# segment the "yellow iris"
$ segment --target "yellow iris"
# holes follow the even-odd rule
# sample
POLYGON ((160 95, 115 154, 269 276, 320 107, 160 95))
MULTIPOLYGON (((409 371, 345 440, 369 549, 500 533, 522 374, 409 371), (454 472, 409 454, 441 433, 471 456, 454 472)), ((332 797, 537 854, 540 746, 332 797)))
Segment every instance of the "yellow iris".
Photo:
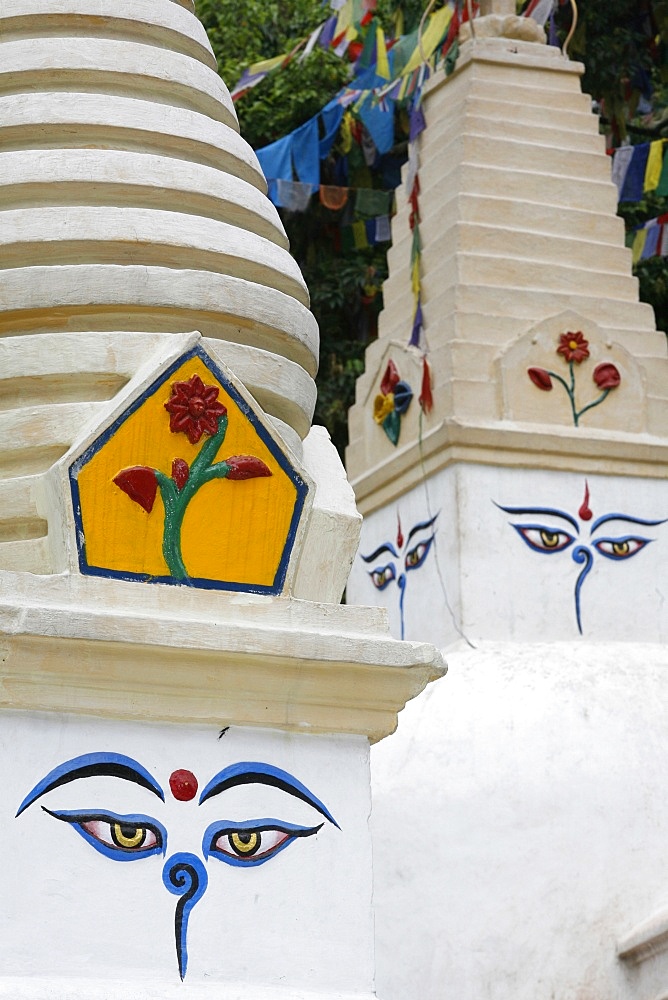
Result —
POLYGON ((256 851, 260 843, 260 834, 256 832, 242 832, 233 833, 229 835, 230 843, 234 851, 241 855, 249 855, 256 851))
POLYGON ((540 534, 541 540, 546 548, 553 548, 557 547, 559 540, 559 534, 545 531, 541 531, 540 534))
POLYGON ((630 547, 628 541, 622 542, 616 542, 612 543, 612 550, 615 555, 619 556, 623 556, 628 555, 630 551, 630 547))
POLYGON ((114 841, 119 847, 129 849, 136 848, 142 845, 146 836, 146 829, 142 827, 129 826, 125 824, 117 823, 112 824, 112 835, 114 841))

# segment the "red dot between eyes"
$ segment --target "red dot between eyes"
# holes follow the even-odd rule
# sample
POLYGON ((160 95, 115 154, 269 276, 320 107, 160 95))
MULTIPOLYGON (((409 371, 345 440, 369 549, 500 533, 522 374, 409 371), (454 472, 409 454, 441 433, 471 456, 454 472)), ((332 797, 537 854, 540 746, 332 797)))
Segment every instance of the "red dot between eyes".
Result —
POLYGON ((188 770, 181 769, 173 772, 169 779, 169 783, 171 791, 175 799, 179 801, 190 801, 196 796, 198 788, 198 783, 196 778, 193 773, 188 770))

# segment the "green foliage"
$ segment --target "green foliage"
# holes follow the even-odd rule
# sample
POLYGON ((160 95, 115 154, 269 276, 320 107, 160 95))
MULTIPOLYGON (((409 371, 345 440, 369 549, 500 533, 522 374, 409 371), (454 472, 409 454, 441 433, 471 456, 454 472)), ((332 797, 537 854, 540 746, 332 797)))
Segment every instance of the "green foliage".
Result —
MULTIPOLYGON (((334 238, 341 216, 327 211, 314 196, 307 212, 293 215, 281 212, 293 253, 301 267, 310 290, 313 310, 320 327, 321 352, 316 419, 328 428, 337 447, 342 451, 347 441, 347 411, 354 397, 355 380, 362 370, 364 346, 375 337, 387 267, 383 248, 340 252, 334 238)), ((637 143, 668 134, 668 0, 578 0, 579 23, 568 54, 585 62, 584 90, 600 104, 605 129, 612 132, 617 144, 628 137, 637 143), (639 97, 654 88, 654 113, 638 115, 639 97)), ((223 79, 232 88, 249 64, 288 53, 330 14, 329 5, 318 0, 196 0, 197 12, 210 37, 223 79)), ((345 84, 351 72, 347 61, 317 47, 303 60, 297 58, 265 79, 236 103, 242 134, 257 149, 294 130, 317 113, 345 84)), ((665 258, 653 258, 637 265, 641 298, 654 306, 659 326, 668 330, 668 271, 665 258)), ((429 0, 378 0, 376 14, 387 34, 415 31, 429 0)), ((644 221, 668 211, 668 200, 651 197, 636 205, 620 206, 629 231, 644 221)), ((380 178, 364 168, 350 182, 359 186, 381 186, 380 178)), ((557 26, 563 39, 570 26, 570 3, 558 7, 557 26)), ((405 151, 405 116, 398 115, 398 149, 405 151)), ((432 10, 443 7, 445 0, 438 0, 432 10)))
MULTIPOLYGON (((583 89, 594 97, 600 106, 602 129, 612 135, 614 146, 626 141, 640 143, 668 135, 668 0, 578 0, 579 22, 568 53, 585 63, 583 89), (652 113, 639 113, 640 99, 652 95, 652 113)), ((658 328, 668 331, 668 270, 666 258, 656 257, 637 263, 635 272, 639 280, 640 299, 654 306, 658 328)), ((619 205, 619 214, 624 219, 627 231, 627 243, 631 243, 634 229, 651 219, 668 212, 668 199, 649 194, 640 203, 619 205)), ((560 16, 562 38, 570 26, 570 12, 562 7, 560 16)))
MULTIPOLYGON (((381 285, 388 272, 383 248, 337 251, 334 231, 340 232, 341 213, 331 213, 314 197, 306 213, 292 214, 280 210, 294 256, 299 263, 310 291, 312 308, 319 325, 321 346, 316 420, 326 426, 341 453, 347 442, 347 411, 353 400, 356 379, 363 370, 363 355, 366 344, 377 335, 377 319, 382 303, 381 285)), ((231 88, 249 64, 289 52, 331 13, 319 0, 196 0, 197 12, 209 34, 223 78, 231 88)), ((235 104, 243 136, 256 149, 284 136, 314 116, 351 79, 350 63, 317 46, 304 60, 296 58, 282 69, 270 74, 235 104)), ((415 27, 425 6, 418 0, 401 4, 396 0, 379 0, 377 14, 387 33, 393 33, 397 12, 405 8, 405 27, 415 27)), ((364 168, 352 180, 362 186, 381 186, 380 180, 364 168)))

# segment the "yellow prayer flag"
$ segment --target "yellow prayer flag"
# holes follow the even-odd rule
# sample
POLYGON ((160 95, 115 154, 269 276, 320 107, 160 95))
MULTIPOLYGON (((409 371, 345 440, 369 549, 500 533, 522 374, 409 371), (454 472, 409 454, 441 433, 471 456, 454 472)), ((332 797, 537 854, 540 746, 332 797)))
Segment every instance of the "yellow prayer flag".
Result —
POLYGON ((345 155, 349 153, 352 147, 352 122, 353 120, 350 111, 345 111, 341 124, 339 140, 341 153, 345 155))
POLYGON ((632 260, 634 265, 640 260, 645 244, 648 232, 646 228, 642 228, 637 231, 633 244, 632 255, 632 260))
POLYGON ((282 55, 255 63, 249 67, 247 72, 252 75, 265 72, 269 72, 277 68, 289 57, 290 53, 285 53, 282 55))
POLYGON ((411 282, 413 294, 417 297, 419 294, 421 289, 420 270, 420 254, 416 255, 416 256, 411 269, 411 282))
POLYGON ((337 38, 340 34, 348 29, 352 23, 353 19, 353 0, 346 0, 346 2, 339 12, 337 21, 333 37, 337 38))
POLYGON ((361 93, 359 97, 353 106, 352 110, 356 113, 358 113, 371 94, 371 91, 368 89, 364 89, 361 93))
POLYGON ((364 221, 353 222, 352 226, 354 245, 356 249, 361 249, 369 246, 366 234, 366 229, 364 221))
POLYGON ((644 180, 644 191, 646 192, 655 190, 658 187, 661 175, 663 162, 663 145, 666 140, 656 140, 651 142, 644 180))
POLYGON ((390 70, 383 28, 379 24, 376 29, 376 45, 377 51, 376 68, 376 72, 379 77, 388 80, 390 79, 390 70))
POLYGON ((419 43, 402 72, 408 74, 420 66, 422 62, 431 56, 446 32, 453 15, 452 8, 444 7, 430 17, 428 25, 422 35, 422 52, 419 43))

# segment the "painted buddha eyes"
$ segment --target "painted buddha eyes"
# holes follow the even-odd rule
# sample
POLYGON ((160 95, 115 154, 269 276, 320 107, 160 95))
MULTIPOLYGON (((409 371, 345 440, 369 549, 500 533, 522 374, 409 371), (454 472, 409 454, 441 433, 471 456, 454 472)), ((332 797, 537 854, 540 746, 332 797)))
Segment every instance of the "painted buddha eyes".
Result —
POLYGON ((135 860, 148 857, 155 854, 163 854, 166 847, 167 835, 163 827, 154 820, 144 816, 119 816, 114 813, 70 811, 53 811, 42 807, 45 812, 57 819, 68 823, 90 844, 101 853, 116 860, 123 861, 135 860))
POLYGON ((377 589, 382 591, 391 581, 395 579, 395 571, 393 563, 381 568, 377 568, 370 572, 370 576, 374 585, 377 589))
POLYGON ((638 537, 628 537, 616 539, 599 539, 594 544, 598 551, 603 555, 609 558, 618 560, 628 558, 634 555, 647 545, 650 540, 638 537))
MULTIPOLYGON (((427 539, 418 543, 414 548, 407 552, 404 558, 404 564, 406 571, 417 569, 423 564, 433 543, 435 535, 432 535, 427 539)), ((383 567, 378 567, 369 573, 374 586, 381 591, 387 587, 389 583, 396 579, 395 564, 391 563, 383 567)))
POLYGON ((549 552, 562 551, 572 544, 574 537, 567 532, 538 525, 513 525, 526 543, 536 551, 549 552))
POLYGON ((212 824, 205 833, 203 843, 203 850, 205 857, 214 857, 230 865, 239 866, 259 865, 267 861, 289 845, 297 838, 309 837, 317 833, 322 827, 322 823, 315 827, 303 827, 272 820, 258 820, 245 824, 212 824))
POLYGON ((405 566, 406 570, 410 570, 418 568, 425 560, 433 543, 435 535, 432 535, 431 537, 421 542, 406 554, 405 559, 405 566))
MULTIPOLYGON (((528 546, 537 551, 549 553, 562 551, 569 547, 575 540, 573 536, 567 532, 539 525, 521 525, 513 525, 528 546)), ((647 545, 649 540, 640 537, 628 536, 629 537, 596 539, 592 544, 602 555, 614 560, 619 560, 630 558, 647 545)))

